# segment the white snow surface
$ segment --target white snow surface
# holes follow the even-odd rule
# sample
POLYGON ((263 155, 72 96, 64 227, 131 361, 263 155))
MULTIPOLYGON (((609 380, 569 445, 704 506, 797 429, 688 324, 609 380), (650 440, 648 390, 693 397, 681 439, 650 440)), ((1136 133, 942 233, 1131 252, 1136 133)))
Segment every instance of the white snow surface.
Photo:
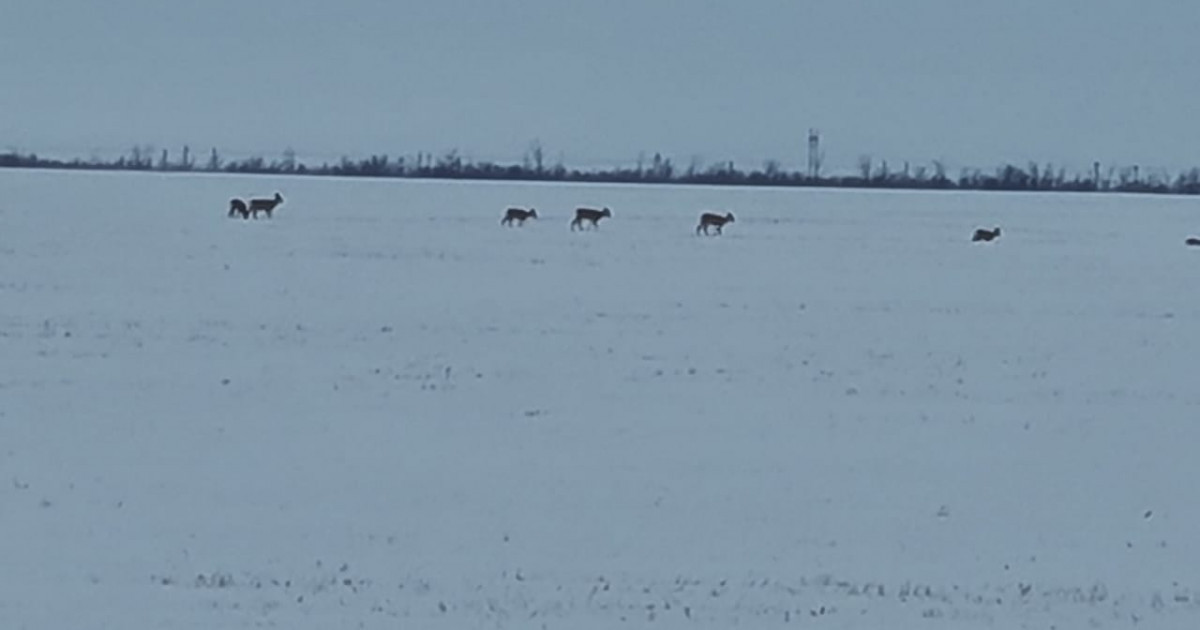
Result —
POLYGON ((1199 253, 1182 242, 1200 229, 1198 200, 1147 196, 873 192, 4 171, 0 173, 0 628, 280 628, 1200 628, 1200 391, 1196 368, 1200 339, 1199 253), (272 220, 227 220, 228 199, 279 192, 287 198, 272 220), (614 214, 594 231, 572 233, 567 226, 576 205, 609 206, 614 214), (692 233, 704 209, 736 214, 721 238, 692 233), (535 206, 542 217, 516 229, 498 225, 507 205, 535 206), (990 245, 969 242, 973 229, 997 225, 1004 235, 990 245))

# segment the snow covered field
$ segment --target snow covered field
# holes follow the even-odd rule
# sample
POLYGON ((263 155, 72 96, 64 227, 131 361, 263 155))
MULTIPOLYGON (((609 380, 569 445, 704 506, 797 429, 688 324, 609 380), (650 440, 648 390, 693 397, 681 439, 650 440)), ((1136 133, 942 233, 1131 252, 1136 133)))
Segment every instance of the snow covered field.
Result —
POLYGON ((7 628, 753 628, 1200 628, 1200 391, 1197 364, 1200 347, 1200 251, 1183 247, 1184 236, 1200 233, 1200 202, 1195 199, 546 185, 0 171, 0 627, 7 628), (227 199, 279 191, 287 198, 272 221, 226 220, 227 199), (571 209, 580 204, 611 206, 614 216, 594 232, 570 233, 571 209), (732 210, 737 218, 719 239, 692 235, 701 209, 732 210), (518 230, 497 225, 508 204, 533 205, 542 217, 518 230), (974 227, 1004 227, 995 244, 969 243, 974 227))

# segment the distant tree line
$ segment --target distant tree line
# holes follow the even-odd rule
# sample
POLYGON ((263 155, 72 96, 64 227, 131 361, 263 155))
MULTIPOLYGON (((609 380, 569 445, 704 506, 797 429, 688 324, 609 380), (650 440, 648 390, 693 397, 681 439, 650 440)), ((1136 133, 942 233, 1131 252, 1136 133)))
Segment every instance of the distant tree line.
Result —
POLYGON ((16 152, 0 153, 0 168, 193 172, 392 178, 407 178, 711 185, 948 190, 1112 192, 1200 195, 1200 168, 1193 168, 1173 175, 1163 172, 1143 174, 1137 166, 1103 169, 1095 162, 1091 174, 1069 173, 1063 168, 1032 163, 1022 166, 1007 164, 990 171, 964 168, 952 176, 940 161, 914 166, 906 162, 899 169, 865 155, 859 159, 856 172, 846 175, 825 175, 785 170, 778 161, 767 160, 761 168, 746 170, 729 161, 706 165, 695 159, 682 169, 658 152, 651 158, 640 157, 634 166, 584 170, 566 167, 560 162, 546 166, 541 145, 534 143, 519 165, 467 160, 454 150, 436 157, 428 153, 395 157, 383 154, 356 159, 345 157, 336 163, 307 164, 299 161, 292 149, 269 161, 261 157, 225 160, 214 147, 201 165, 186 145, 173 160, 167 149, 157 153, 152 147, 136 146, 117 159, 52 159, 16 152))

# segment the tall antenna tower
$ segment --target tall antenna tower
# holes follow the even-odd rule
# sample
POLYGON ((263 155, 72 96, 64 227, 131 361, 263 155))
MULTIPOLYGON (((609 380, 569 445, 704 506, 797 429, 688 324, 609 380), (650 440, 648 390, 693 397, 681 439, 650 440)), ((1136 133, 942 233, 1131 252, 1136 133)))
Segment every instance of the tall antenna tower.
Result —
POLYGON ((816 179, 820 176, 822 157, 820 151, 820 138, 818 130, 814 128, 810 128, 808 134, 808 152, 807 173, 809 178, 816 179))

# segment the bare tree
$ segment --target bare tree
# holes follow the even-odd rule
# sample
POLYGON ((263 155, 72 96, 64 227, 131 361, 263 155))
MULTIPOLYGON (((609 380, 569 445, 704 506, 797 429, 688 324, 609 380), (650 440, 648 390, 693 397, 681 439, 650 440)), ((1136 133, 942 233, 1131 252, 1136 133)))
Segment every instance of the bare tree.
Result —
POLYGON ((540 175, 544 173, 544 150, 539 140, 535 139, 531 144, 530 149, 530 153, 532 157, 533 165, 536 173, 540 175))
POLYGON ((153 165, 153 155, 156 149, 151 145, 135 145, 131 151, 130 161, 137 169, 150 169, 153 165))
POLYGON ((871 155, 861 155, 858 160, 858 166, 861 177, 864 181, 870 181, 873 169, 873 163, 871 155))
POLYGON ((946 170, 944 162, 940 160, 933 160, 934 174, 933 181, 942 182, 947 181, 946 170))
POLYGON ((670 180, 673 176, 674 172, 674 168, 670 158, 664 158, 661 154, 656 152, 653 159, 653 164, 651 174, 653 178, 661 180, 670 180))
POLYGON ((280 165, 281 169, 285 172, 290 173, 295 171, 297 162, 296 157, 296 152, 290 146, 283 151, 282 157, 282 161, 280 165))
POLYGON ((881 161, 880 167, 877 174, 877 179, 880 181, 885 182, 889 180, 891 175, 888 163, 886 159, 881 161))

